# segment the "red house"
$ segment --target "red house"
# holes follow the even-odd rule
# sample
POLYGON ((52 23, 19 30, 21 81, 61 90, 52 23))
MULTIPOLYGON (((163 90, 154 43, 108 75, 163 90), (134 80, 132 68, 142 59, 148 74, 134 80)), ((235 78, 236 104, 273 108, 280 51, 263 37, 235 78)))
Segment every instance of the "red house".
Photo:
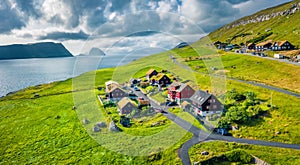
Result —
POLYGON ((178 82, 174 82, 169 86, 168 91, 168 97, 171 101, 175 101, 176 102, 180 105, 180 102, 183 100, 181 99, 185 99, 189 98, 194 95, 195 91, 190 85, 183 83, 178 82))

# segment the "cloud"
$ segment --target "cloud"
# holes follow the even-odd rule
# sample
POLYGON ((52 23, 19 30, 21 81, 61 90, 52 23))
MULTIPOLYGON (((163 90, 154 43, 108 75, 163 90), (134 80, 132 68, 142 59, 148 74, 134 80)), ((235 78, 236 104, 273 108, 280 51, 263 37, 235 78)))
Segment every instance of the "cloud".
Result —
POLYGON ((5 0, 0 2, 0 18, 1 22, 0 29, 0 33, 8 33, 12 30, 10 29, 20 29, 20 28, 25 26, 25 24, 22 19, 19 12, 17 10, 15 6, 17 4, 13 4, 7 0, 5 0))
POLYGON ((87 40, 89 37, 89 35, 88 35, 82 31, 81 31, 77 33, 69 32, 55 32, 49 33, 44 36, 40 36, 39 39, 42 40, 50 39, 51 40, 57 40, 61 41, 68 40, 87 40))
MULTIPOLYGON (((96 38, 100 38, 108 40, 119 37, 128 36, 129 38, 136 37, 142 37, 169 42, 163 38, 159 37, 150 31, 161 33, 170 34, 174 36, 179 35, 184 35, 195 36, 194 38, 189 37, 190 40, 196 40, 199 35, 202 35, 218 28, 221 26, 244 16, 273 5, 289 1, 290 0, 275 0, 269 3, 269 0, 170 0, 150 0, 146 1, 134 0, 89 0, 87 1, 77 0, 3 0, 0 3, 0 18, 1 22, 0 31, 0 35, 9 34, 9 36, 5 36, 1 42, 10 42, 15 38, 16 42, 23 40, 50 40, 76 43, 71 41, 77 40, 82 42, 90 36, 96 38), (10 35, 11 39, 8 39, 10 35)), ((132 41, 134 44, 139 42, 132 41)), ((154 45, 153 43, 146 43, 154 45)))

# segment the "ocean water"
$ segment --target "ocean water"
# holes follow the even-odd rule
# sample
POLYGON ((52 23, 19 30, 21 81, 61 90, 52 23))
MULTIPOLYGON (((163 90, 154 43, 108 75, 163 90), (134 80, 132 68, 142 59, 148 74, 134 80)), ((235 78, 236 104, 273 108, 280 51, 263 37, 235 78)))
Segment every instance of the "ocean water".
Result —
POLYGON ((0 60, 0 97, 4 96, 9 93, 31 86, 63 80, 74 77, 86 72, 102 68, 108 68, 126 64, 134 60, 142 57, 147 55, 123 56, 125 55, 106 55, 108 56, 90 57, 78 57, 56 58, 27 59, 7 60, 0 60))

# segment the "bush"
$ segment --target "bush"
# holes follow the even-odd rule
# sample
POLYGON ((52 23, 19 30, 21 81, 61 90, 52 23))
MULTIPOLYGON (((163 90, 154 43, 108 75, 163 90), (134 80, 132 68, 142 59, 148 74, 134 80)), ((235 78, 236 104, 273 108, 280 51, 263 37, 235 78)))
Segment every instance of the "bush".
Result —
POLYGON ((253 159, 253 157, 245 151, 240 149, 236 149, 234 150, 233 150, 225 154, 226 157, 229 161, 234 162, 240 162, 244 164, 251 163, 253 159))

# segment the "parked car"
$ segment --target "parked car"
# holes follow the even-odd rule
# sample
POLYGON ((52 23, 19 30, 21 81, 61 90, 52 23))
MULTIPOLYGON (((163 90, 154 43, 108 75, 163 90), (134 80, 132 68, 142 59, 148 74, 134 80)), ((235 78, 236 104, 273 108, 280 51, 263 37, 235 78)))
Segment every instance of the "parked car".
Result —
POLYGON ((178 104, 175 102, 166 102, 166 105, 169 106, 176 106, 178 104))
POLYGON ((263 53, 261 53, 261 57, 267 57, 267 55, 263 53))
POLYGON ((228 135, 228 133, 227 129, 223 128, 215 128, 214 130, 215 132, 224 136, 228 135))
POLYGON ((135 86, 132 88, 136 91, 140 91, 141 90, 137 87, 135 86))

